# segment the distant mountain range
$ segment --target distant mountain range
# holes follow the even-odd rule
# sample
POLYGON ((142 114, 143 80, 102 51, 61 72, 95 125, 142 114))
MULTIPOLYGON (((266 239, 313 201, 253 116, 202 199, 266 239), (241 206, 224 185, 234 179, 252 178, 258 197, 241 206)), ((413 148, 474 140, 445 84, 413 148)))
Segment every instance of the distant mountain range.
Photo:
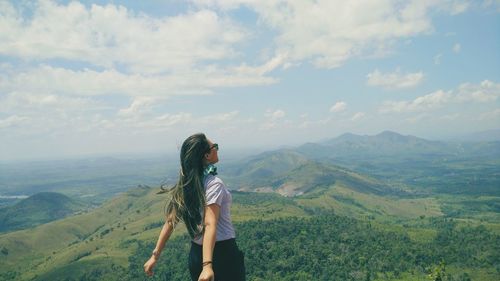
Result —
POLYGON ((295 196, 315 191, 326 188, 336 183, 342 183, 357 191, 381 195, 388 194, 401 193, 401 190, 396 190, 377 180, 366 175, 363 175, 331 163, 324 163, 312 160, 297 151, 285 149, 270 152, 266 152, 250 158, 237 164, 233 163, 229 166, 223 166, 224 175, 224 179, 229 186, 239 190, 248 191, 253 191, 276 192, 285 196, 295 196))
POLYGON ((4 207, 0 209, 0 232, 23 229, 31 227, 66 217, 66 216, 74 214, 87 208, 87 204, 77 200, 69 198, 68 196, 59 193, 51 192, 41 192, 22 200, 11 206, 4 207))
POLYGON ((402 157, 419 155, 424 156, 457 156, 471 154, 491 155, 491 149, 494 149, 493 153, 500 153, 500 141, 492 142, 487 145, 483 143, 459 143, 453 142, 433 141, 409 135, 405 136, 395 132, 389 131, 385 131, 373 136, 364 135, 364 136, 347 133, 333 139, 320 143, 306 143, 295 150, 313 158, 352 157, 357 158, 382 157, 402 157))
MULTIPOLYGON (((298 147, 269 151, 240 160, 219 163, 219 175, 233 192, 232 218, 235 222, 288 217, 310 217, 329 213, 369 220, 395 220, 398 224, 390 226, 390 230, 406 231, 399 221, 409 219, 419 224, 430 217, 463 217, 498 222, 498 214, 500 142, 458 143, 432 141, 387 131, 373 136, 363 136, 348 134, 320 143, 309 143, 298 147), (270 193, 240 191, 266 191, 270 193), (410 190, 407 185, 416 187, 410 190), (457 193, 461 196, 448 196, 457 193)), ((0 280, 63 280, 67 277, 97 275, 101 276, 99 280, 120 280, 116 275, 117 268, 127 269, 135 250, 144 246, 143 241, 156 241, 164 216, 163 211, 168 195, 156 195, 158 189, 143 185, 118 195, 89 212, 80 212, 86 206, 59 193, 38 193, 9 207, 0 209, 0 231, 7 231, 0 234, 0 280), (7 232, 39 224, 34 228, 7 232)), ((433 232, 415 227, 406 229, 412 239, 428 239, 433 232)))
MULTIPOLYGON (((363 136, 347 133, 336 138, 319 143, 307 143, 297 147, 265 152, 240 161, 227 164, 222 163, 221 167, 229 185, 235 189, 251 191, 270 191, 289 196, 294 196, 313 191, 318 187, 331 185, 340 179, 349 183, 350 188, 374 194, 402 194, 401 188, 390 187, 385 180, 411 185, 418 184, 432 187, 433 183, 425 181, 431 173, 438 173, 442 170, 442 175, 462 174, 466 177, 481 166, 470 167, 472 172, 466 172, 462 166, 466 163, 494 163, 500 159, 500 142, 487 142, 465 143, 433 141, 413 136, 406 136, 390 131, 385 131, 373 136, 363 136)), ((469 189, 459 182, 470 182, 470 179, 456 177, 450 181, 450 185, 437 187, 442 192, 478 192, 497 193, 494 187, 495 182, 492 178, 490 166, 496 164, 488 164, 486 171, 486 182, 473 189, 469 189)))

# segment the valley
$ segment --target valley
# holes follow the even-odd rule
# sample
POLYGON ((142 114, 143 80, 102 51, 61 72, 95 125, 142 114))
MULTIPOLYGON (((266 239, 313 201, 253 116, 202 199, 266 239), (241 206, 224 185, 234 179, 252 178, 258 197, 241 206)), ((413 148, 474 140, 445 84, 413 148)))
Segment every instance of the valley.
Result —
MULTIPOLYGON (((500 189, 496 184, 500 157, 494 149, 498 143, 471 145, 463 154, 457 155, 450 145, 386 133, 380 135, 372 149, 368 143, 375 140, 350 135, 342 137, 353 151, 353 142, 364 148, 361 155, 334 152, 347 144, 337 140, 327 153, 320 153, 308 146, 308 153, 302 147, 277 150, 220 163, 219 175, 233 191, 232 218, 237 228, 238 242, 245 251, 248 268, 248 280, 331 280, 326 276, 334 276, 339 280, 429 280, 427 276, 438 269, 450 280, 497 280, 500 275, 500 189), (407 152, 383 150, 381 146, 398 147, 407 152), (418 142, 425 148, 411 152, 410 146, 418 142), (481 147, 487 147, 491 152, 486 156, 481 147)), ((13 198, 1 208, 5 226, 8 216, 30 224, 0 232, 0 280, 143 280, 141 268, 151 250, 163 223, 163 210, 169 194, 157 194, 160 190, 159 183, 172 184, 176 174, 176 165, 143 160, 151 165, 122 177, 113 173, 127 174, 119 160, 113 160, 111 166, 98 163, 99 173, 89 172, 89 179, 96 184, 86 189, 82 187, 91 182, 82 176, 66 189, 63 184, 51 188, 49 173, 40 168, 39 173, 45 182, 41 191, 53 191, 48 193, 35 192, 29 184, 38 181, 35 177, 22 180, 20 166, 8 168, 16 173, 0 175, 2 179, 16 179, 12 185, 20 188, 17 194, 30 194, 29 198, 13 198), (66 202, 76 202, 60 217, 47 215, 46 205, 61 211, 66 202), (109 181, 98 181, 105 174, 108 179, 120 179, 107 188, 109 181), (42 198, 43 203, 34 203, 33 198, 42 198), (138 182, 150 174, 149 182, 138 182), (145 175, 139 175, 149 168, 145 175)), ((185 263, 189 238, 180 224, 162 256, 162 262, 152 280, 186 280, 185 263)), ((0 192, 10 197, 16 189, 5 188, 0 192)), ((57 183, 65 171, 61 170, 53 176, 57 183)), ((324 148, 325 144, 314 144, 315 149, 324 148)))

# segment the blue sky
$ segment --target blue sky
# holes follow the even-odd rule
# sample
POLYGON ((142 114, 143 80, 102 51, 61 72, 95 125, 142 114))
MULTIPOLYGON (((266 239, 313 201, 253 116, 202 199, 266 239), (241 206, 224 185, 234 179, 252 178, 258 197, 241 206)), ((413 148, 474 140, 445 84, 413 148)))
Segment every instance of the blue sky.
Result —
POLYGON ((0 159, 57 158, 89 154, 174 152, 183 139, 194 132, 204 132, 224 148, 270 148, 332 138, 346 132, 371 135, 386 130, 433 139, 442 139, 500 127, 500 1, 395 1, 359 1, 203 0, 181 1, 0 1, 0 159))

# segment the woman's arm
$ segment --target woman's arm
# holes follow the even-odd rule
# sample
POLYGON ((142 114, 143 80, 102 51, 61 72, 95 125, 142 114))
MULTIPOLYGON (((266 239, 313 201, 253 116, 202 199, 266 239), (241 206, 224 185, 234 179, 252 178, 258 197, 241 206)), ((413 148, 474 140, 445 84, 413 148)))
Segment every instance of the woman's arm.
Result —
POLYGON ((173 231, 173 221, 167 217, 165 224, 164 224, 159 236, 155 249, 153 251, 152 255, 148 261, 144 264, 144 269, 146 274, 149 276, 153 275, 153 271, 152 270, 156 263, 166 243, 170 237, 173 231))
POLYGON ((205 228, 204 230, 202 251, 203 257, 203 269, 201 275, 200 273, 199 281, 210 281, 214 280, 214 275, 212 267, 213 250, 215 245, 217 224, 219 218, 220 210, 220 206, 216 204, 212 204, 205 207, 205 213, 204 224, 205 228))
POLYGON ((158 259, 160 254, 171 235, 173 231, 173 224, 171 220, 167 220, 163 226, 161 231, 155 248, 153 251, 153 256, 154 256, 158 259))

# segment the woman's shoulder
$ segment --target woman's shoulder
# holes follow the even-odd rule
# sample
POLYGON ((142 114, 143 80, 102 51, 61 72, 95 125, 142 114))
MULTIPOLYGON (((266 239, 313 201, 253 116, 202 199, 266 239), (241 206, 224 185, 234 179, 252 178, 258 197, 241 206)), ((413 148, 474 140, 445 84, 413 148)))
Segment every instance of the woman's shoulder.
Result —
POLYGON ((210 186, 216 184, 220 184, 224 185, 223 181, 218 177, 215 175, 210 174, 206 176, 204 182, 205 186, 210 186))

